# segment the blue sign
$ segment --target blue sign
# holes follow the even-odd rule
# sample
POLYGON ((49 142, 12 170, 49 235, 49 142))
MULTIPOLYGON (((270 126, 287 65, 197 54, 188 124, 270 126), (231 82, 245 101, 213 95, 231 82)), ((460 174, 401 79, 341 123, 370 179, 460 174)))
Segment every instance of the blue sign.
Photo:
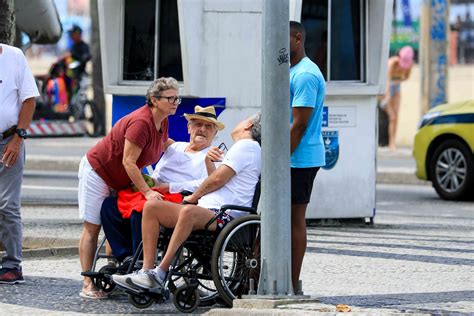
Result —
POLYGON ((323 107, 322 118, 322 127, 328 127, 328 107, 326 106, 323 107))
MULTIPOLYGON (((189 141, 189 136, 187 126, 187 122, 183 115, 185 113, 194 113, 194 107, 197 105, 204 107, 213 105, 215 107, 217 117, 225 108, 225 98, 182 98, 182 102, 178 107, 176 114, 168 117, 169 121, 169 137, 176 141, 189 141)), ((113 95, 112 120, 113 126, 119 119, 144 105, 146 101, 145 97, 137 96, 123 96, 113 95)))
POLYGON ((412 23, 411 13, 409 0, 402 0, 402 9, 404 21, 404 25, 408 27, 411 27, 412 23))
POLYGON ((339 154, 339 142, 338 131, 322 131, 323 140, 325 148, 325 153, 326 165, 321 168, 325 170, 329 170, 333 168, 336 164, 338 160, 339 154))

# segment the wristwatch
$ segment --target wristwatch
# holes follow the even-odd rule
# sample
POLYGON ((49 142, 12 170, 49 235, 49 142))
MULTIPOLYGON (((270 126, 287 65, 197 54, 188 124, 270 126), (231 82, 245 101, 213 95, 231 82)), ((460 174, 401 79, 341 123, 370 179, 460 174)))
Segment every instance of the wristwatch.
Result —
POLYGON ((28 138, 27 137, 27 132, 26 130, 21 128, 17 128, 15 132, 17 135, 24 139, 28 138))

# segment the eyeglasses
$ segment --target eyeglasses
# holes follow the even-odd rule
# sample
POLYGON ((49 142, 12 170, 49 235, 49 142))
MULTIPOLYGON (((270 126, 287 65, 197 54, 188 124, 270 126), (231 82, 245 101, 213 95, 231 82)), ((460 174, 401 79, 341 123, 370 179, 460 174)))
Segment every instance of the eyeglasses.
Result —
POLYGON ((155 96, 155 98, 160 99, 160 98, 164 98, 167 99, 168 102, 172 104, 178 104, 178 106, 181 102, 183 100, 179 97, 175 96, 168 96, 170 97, 164 96, 155 96))

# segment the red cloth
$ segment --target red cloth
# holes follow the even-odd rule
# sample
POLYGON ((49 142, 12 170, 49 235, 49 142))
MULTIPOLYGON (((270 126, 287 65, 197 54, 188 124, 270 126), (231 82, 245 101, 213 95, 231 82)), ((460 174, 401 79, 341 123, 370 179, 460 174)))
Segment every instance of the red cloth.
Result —
MULTIPOLYGON (((147 201, 143 194, 139 191, 133 192, 131 188, 129 188, 122 190, 118 191, 118 207, 121 214, 123 218, 130 218, 132 211, 141 212, 146 201, 147 201)), ((178 203, 182 203, 182 195, 178 193, 173 194, 169 193, 163 193, 159 192, 164 196, 162 200, 178 203)), ((155 188, 151 189, 155 191, 159 191, 155 188)))
POLYGON ((116 190, 125 189, 132 183, 122 163, 125 140, 126 139, 138 146, 142 150, 136 163, 139 169, 141 169, 158 161, 164 148, 164 144, 168 138, 168 118, 162 120, 160 132, 155 125, 151 109, 148 105, 145 105, 120 119, 106 136, 92 148, 87 152, 87 158, 92 167, 95 171, 105 182, 110 187, 116 190))

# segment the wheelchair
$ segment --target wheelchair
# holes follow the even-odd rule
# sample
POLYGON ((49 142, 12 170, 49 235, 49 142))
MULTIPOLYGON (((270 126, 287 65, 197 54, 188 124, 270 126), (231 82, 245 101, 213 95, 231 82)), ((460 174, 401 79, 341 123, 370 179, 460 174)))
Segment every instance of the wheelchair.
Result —
MULTIPOLYGON (((141 309, 150 307, 154 303, 164 303, 173 293, 173 303, 178 310, 184 313, 191 313, 199 307, 220 304, 231 307, 234 299, 250 294, 255 294, 260 274, 260 223, 260 217, 257 213, 257 207, 260 194, 260 181, 256 188, 251 208, 235 205, 223 205, 217 215, 207 223, 204 230, 194 231, 178 250, 165 280, 163 288, 151 289, 132 289, 116 286, 111 277, 113 273, 128 274, 142 267, 142 255, 143 247, 142 242, 132 258, 126 260, 116 269, 105 266, 95 272, 97 259, 109 257, 97 250, 92 271, 83 272, 82 275, 91 277, 98 288, 108 293, 118 288, 128 294, 128 301, 136 307, 141 309), (218 233, 208 230, 209 226, 228 210, 237 210, 249 213, 230 222, 218 233)), ((174 229, 161 228, 160 232, 156 262, 158 263, 166 251, 174 229)), ((104 237, 101 246, 106 242, 104 237)))

